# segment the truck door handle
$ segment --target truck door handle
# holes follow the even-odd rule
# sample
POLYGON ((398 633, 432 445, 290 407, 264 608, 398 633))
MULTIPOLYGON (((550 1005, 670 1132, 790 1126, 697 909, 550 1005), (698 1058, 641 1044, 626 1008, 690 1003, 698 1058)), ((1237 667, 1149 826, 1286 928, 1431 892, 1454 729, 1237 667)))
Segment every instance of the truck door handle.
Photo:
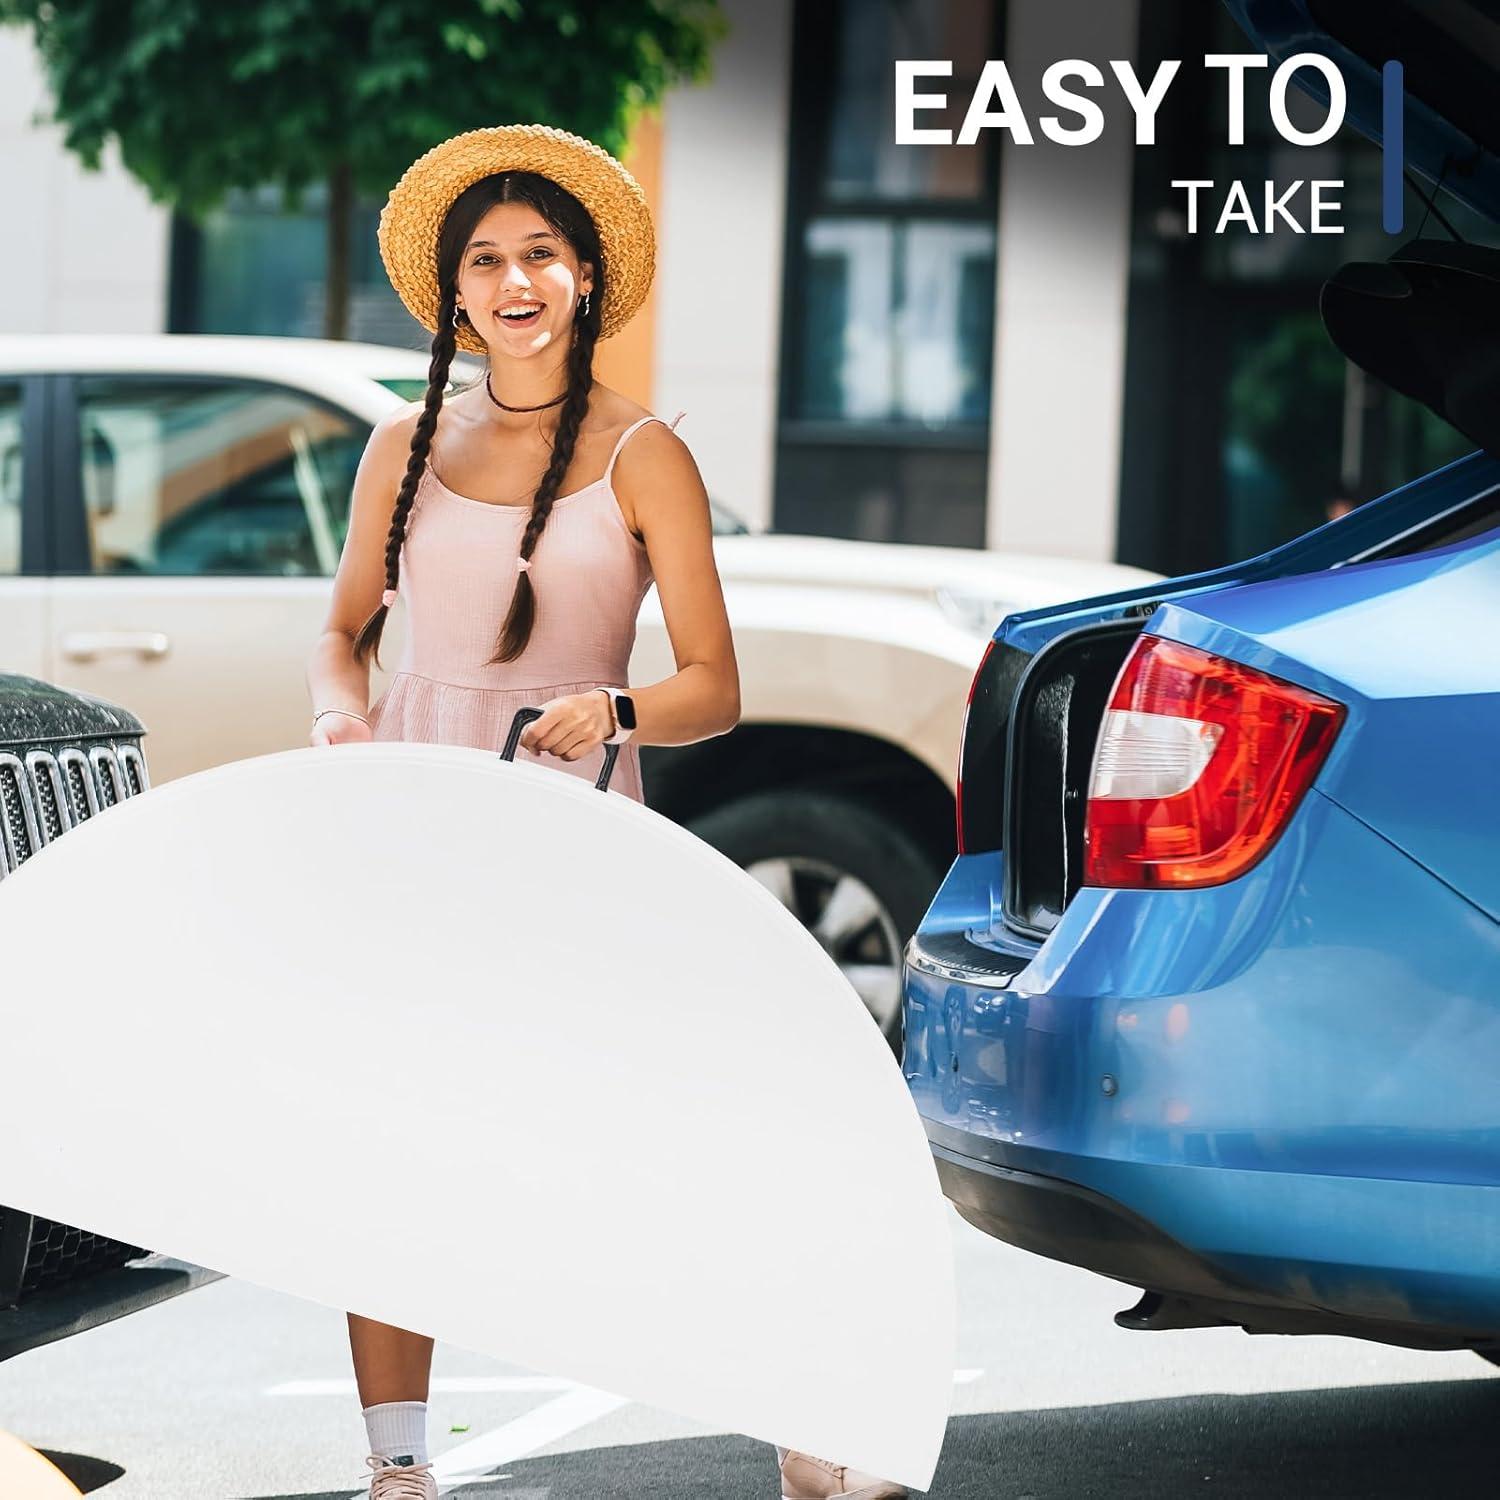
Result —
POLYGON ((166 655, 170 644, 168 635, 161 632, 144 631, 140 632, 77 632, 64 635, 61 644, 62 654, 70 660, 88 662, 109 654, 133 654, 143 660, 157 659, 166 655))

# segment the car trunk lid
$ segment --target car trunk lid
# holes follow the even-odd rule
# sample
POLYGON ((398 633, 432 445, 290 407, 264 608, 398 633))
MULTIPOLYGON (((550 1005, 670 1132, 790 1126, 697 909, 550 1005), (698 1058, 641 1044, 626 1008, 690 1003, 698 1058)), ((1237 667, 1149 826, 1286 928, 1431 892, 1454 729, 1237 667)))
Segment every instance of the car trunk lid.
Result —
POLYGON ((1083 825, 1092 750, 1115 674, 1145 623, 1165 605, 1190 608, 1228 589, 1343 568, 1353 563, 1420 555, 1500 526, 1500 461, 1474 454, 1259 557, 1232 566, 1102 598, 1011 616, 1003 623, 976 681, 965 726, 959 769, 964 853, 1000 852, 991 906, 996 926, 1025 941, 1040 941, 1051 931, 1081 883, 1083 825))
MULTIPOLYGON (((1317 52, 1332 59, 1345 79, 1348 123, 1375 142, 1385 139, 1382 73, 1386 61, 1399 61, 1403 67, 1405 159, 1411 168, 1491 219, 1500 219, 1500 115, 1494 110, 1494 87, 1500 72, 1500 27, 1491 0, 1226 0, 1229 9, 1251 40, 1276 63, 1299 52, 1317 52)), ((1304 68, 1295 77, 1315 93, 1318 76, 1304 68)))
MULTIPOLYGON (((1347 120, 1357 131, 1401 154, 1394 167, 1408 166, 1491 220, 1500 220, 1500 115, 1492 106, 1500 67, 1500 21, 1493 0, 1225 0, 1246 34, 1276 62, 1306 51, 1328 56, 1338 67, 1347 92, 1347 120), (1397 122, 1387 103, 1382 70, 1390 63, 1401 64, 1400 139, 1387 139, 1397 122)), ((1320 307, 1326 328, 1340 352, 1395 390, 1422 403, 1489 453, 1500 451, 1500 252, 1484 246, 1419 238, 1397 248, 1387 262, 1344 266, 1324 287, 1320 307)), ((1302 68, 1293 77, 1308 93, 1326 100, 1326 80, 1315 69, 1302 68)))

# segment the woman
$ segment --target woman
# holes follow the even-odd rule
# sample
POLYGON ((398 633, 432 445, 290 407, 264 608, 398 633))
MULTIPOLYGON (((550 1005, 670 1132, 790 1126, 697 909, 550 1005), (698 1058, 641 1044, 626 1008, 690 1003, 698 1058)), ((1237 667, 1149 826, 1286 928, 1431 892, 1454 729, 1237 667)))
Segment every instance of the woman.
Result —
MULTIPOLYGON (((594 779, 609 742, 621 747, 610 789, 643 800, 637 744, 683 744, 729 731, 739 719, 738 671, 713 553, 708 499, 692 456, 666 424, 592 378, 595 342, 618 331, 642 304, 654 274, 654 232, 643 192, 627 171, 598 146, 552 127, 517 125, 465 132, 430 150, 403 175, 380 218, 380 248, 390 279, 410 311, 434 334, 426 400, 385 418, 373 432, 356 476, 350 524, 327 621, 309 664, 314 746, 373 740, 420 740, 499 750, 518 707, 545 710, 522 734, 518 756, 594 779), (627 693, 627 669, 640 601, 654 578, 678 669, 662 682, 627 693), (368 710, 369 664, 398 597, 409 611, 406 653, 385 694, 368 710), (456 347, 487 356, 485 378, 444 399, 456 347)), ((351 1348, 371 1446, 372 1500, 432 1500, 436 1495, 424 1432, 432 1339, 349 1314, 351 1348)), ((783 1491, 792 1500, 905 1494, 804 1455, 783 1454, 783 1491)))

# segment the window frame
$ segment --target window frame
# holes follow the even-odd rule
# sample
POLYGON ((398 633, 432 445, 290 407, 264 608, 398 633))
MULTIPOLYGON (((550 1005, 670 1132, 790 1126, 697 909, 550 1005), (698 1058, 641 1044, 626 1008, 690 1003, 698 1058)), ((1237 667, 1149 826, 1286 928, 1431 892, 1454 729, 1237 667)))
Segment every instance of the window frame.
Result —
POLYGON ((20 391, 21 457, 20 549, 15 570, 0 572, 0 579, 45 577, 48 573, 52 508, 46 502, 51 489, 48 480, 52 468, 49 435, 54 427, 52 408, 54 378, 37 372, 0 369, 0 385, 15 384, 20 391))
POLYGON ((369 420, 333 400, 289 382, 261 376, 229 372, 102 368, 72 371, 54 378, 60 383, 52 413, 56 434, 53 450, 57 460, 56 551, 51 574, 73 578, 118 579, 129 577, 156 583, 170 580, 209 579, 273 580, 291 577, 330 578, 328 574, 290 575, 275 573, 174 573, 118 574, 100 573, 95 570, 84 498, 82 470, 80 382, 93 380, 223 386, 228 385, 290 396, 334 415, 363 433, 366 444, 374 425, 369 420))
MULTIPOLYGON (((902 227, 923 221, 980 223, 994 230, 998 256, 1001 195, 998 132, 983 132, 983 194, 971 200, 870 194, 837 198, 824 192, 821 179, 830 139, 834 101, 826 73, 842 24, 859 24, 850 12, 860 0, 842 0, 841 5, 794 5, 790 79, 789 140, 805 148, 788 147, 780 300, 773 507, 778 523, 786 519, 783 452, 790 448, 939 449, 987 456, 991 441, 991 421, 952 422, 936 428, 916 420, 879 419, 851 421, 798 417, 805 377, 799 342, 804 306, 796 273, 809 224, 820 219, 867 220, 902 227)), ((1002 57, 1007 19, 1007 0, 992 0, 990 57, 1002 57)), ((990 390, 993 397, 995 371, 990 369, 990 390)))
MULTIPOLYGON (((826 443, 833 428, 862 445, 918 444, 986 450, 990 423, 953 423, 936 430, 921 422, 881 419, 852 422, 797 417, 804 374, 798 354, 801 301, 794 272, 808 225, 818 219, 847 219, 901 225, 924 221, 984 223, 998 233, 1000 201, 998 132, 984 132, 980 143, 984 149, 983 196, 972 200, 869 195, 839 198, 824 194, 820 177, 831 135, 833 100, 825 70, 837 39, 840 16, 860 0, 841 0, 841 4, 794 6, 789 139, 809 142, 809 150, 789 150, 780 296, 781 320, 778 357, 777 441, 826 443)), ((989 0, 993 4, 991 56, 1001 56, 1006 22, 1006 0, 989 0)))

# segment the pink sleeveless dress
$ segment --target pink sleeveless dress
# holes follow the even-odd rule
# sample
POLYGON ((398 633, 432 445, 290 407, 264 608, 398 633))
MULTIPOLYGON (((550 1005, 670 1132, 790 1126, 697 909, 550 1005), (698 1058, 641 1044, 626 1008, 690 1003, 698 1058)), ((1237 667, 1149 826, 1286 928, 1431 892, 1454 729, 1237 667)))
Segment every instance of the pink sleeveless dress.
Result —
MULTIPOLYGON (((458 495, 443 485, 430 465, 425 466, 408 520, 401 560, 398 591, 407 611, 407 642, 394 676, 368 715, 375 740, 443 743, 499 751, 518 709, 603 686, 626 688, 639 607, 653 579, 646 548, 628 529, 611 483, 615 462, 626 441, 641 425, 662 419, 647 415, 622 432, 600 480, 555 500, 529 570, 536 595, 536 617, 531 639, 519 658, 506 664, 489 664, 519 574, 514 566, 530 506, 489 503, 458 495)), ((621 746, 609 789, 644 801, 638 753, 633 740, 621 746)), ((574 762, 522 748, 515 757, 595 780, 602 766, 602 745, 574 762)))

